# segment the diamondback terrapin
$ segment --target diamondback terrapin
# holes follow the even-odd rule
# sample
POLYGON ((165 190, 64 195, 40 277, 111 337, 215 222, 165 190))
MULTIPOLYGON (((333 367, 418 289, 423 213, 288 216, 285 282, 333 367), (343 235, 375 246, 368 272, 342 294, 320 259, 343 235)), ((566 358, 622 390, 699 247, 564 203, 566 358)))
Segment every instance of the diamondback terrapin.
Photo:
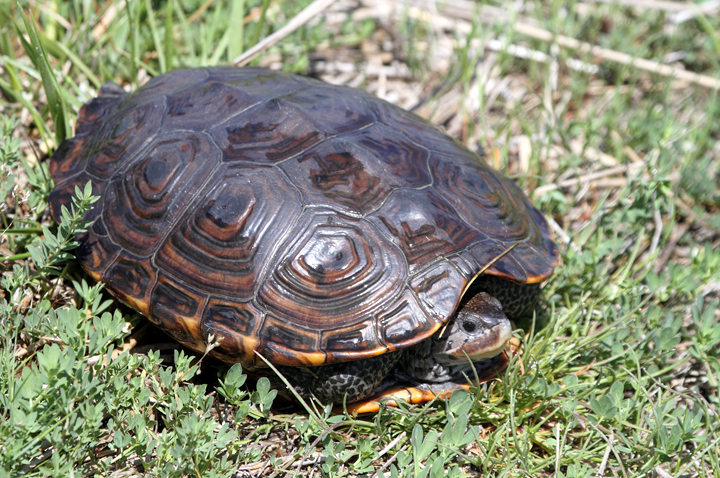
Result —
POLYGON ((300 391, 330 402, 357 401, 390 384, 400 383, 441 390, 467 373, 468 358, 482 365, 502 351, 511 335, 510 319, 531 310, 541 282, 551 274, 559 256, 544 217, 513 182, 490 168, 475 154, 427 122, 364 91, 261 68, 214 67, 176 71, 157 77, 131 95, 110 82, 80 110, 75 137, 60 144, 49 165, 56 185, 50 197, 52 216, 59 222, 62 205, 69 205, 76 186, 90 182, 101 199, 88 216, 94 223, 82 237, 76 254, 84 270, 118 299, 136 309, 178 341, 198 351, 205 351, 209 336, 220 342, 211 354, 259 373, 269 373, 259 354, 278 367, 300 391))

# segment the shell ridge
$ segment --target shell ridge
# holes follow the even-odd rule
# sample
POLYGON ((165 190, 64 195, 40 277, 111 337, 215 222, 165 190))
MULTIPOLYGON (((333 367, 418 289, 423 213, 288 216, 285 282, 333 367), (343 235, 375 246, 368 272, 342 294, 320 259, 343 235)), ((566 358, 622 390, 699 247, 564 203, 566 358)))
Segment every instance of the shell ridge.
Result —
POLYGON ((199 196, 201 191, 203 191, 208 184, 214 177, 221 166, 221 163, 217 163, 213 168, 203 183, 199 186, 198 190, 187 202, 187 203, 174 219, 170 225, 166 226, 164 231, 160 236, 155 247, 152 252, 153 264, 160 270, 167 271, 156 264, 154 260, 158 252, 164 246, 170 235, 174 232, 178 224, 185 219, 188 210, 202 200, 199 196))
POLYGON ((274 163, 274 166, 279 166, 294 159, 295 159, 320 145, 337 138, 338 135, 327 135, 311 145, 301 150, 296 153, 289 156, 288 157, 274 163))
POLYGON ((375 153, 374 153, 363 146, 350 139, 343 138, 349 136, 372 126, 378 123, 374 121, 355 130, 342 132, 335 134, 328 134, 317 142, 306 148, 282 160, 275 163, 275 165, 279 165, 289 161, 290 160, 295 159, 312 149, 317 147, 321 144, 334 140, 342 140, 368 152, 369 155, 375 156, 375 153))
MULTIPOLYGON (((421 188, 432 187, 434 186, 434 177, 430 163, 430 158, 432 157, 432 153, 441 154, 439 152, 419 143, 409 136, 403 131, 393 127, 383 122, 379 122, 390 130, 402 136, 410 143, 419 148, 423 149, 429 153, 424 160, 425 169, 430 179, 430 183, 421 187, 421 188)), ((438 129, 438 127, 430 122, 425 120, 419 116, 415 115, 416 116, 424 121, 429 125, 438 129)))
MULTIPOLYGON (((277 93, 279 94, 262 99, 251 105, 232 114, 231 116, 209 126, 205 131, 219 127, 235 119, 253 109, 255 109, 272 101, 281 99, 289 93, 277 93)), ((226 81, 217 81, 239 91, 245 92, 247 91, 226 81)), ((301 89, 299 86, 288 94, 294 93, 301 89)))
MULTIPOLYGON (((71 176, 70 176, 55 184, 55 188, 59 188, 68 183, 70 180, 75 179, 84 174, 90 174, 84 169, 71 176)), ((94 179, 98 179, 96 178, 93 176, 94 179)))
POLYGON ((268 279, 268 275, 272 266, 279 260, 279 257, 285 246, 289 241, 305 212, 308 208, 305 204, 302 196, 299 192, 302 206, 299 213, 292 223, 287 229, 286 233, 279 237, 274 250, 270 253, 266 262, 261 272, 258 276, 257 286, 253 292, 253 300, 259 308, 265 311, 266 315, 270 313, 268 309, 258 300, 258 295, 260 290, 268 279))
MULTIPOLYGON (((429 166, 429 162, 432 150, 411 140, 410 138, 397 129, 390 127, 382 121, 375 121, 363 128, 356 131, 344 133, 357 137, 357 132, 376 126, 381 132, 390 133, 390 135, 400 135, 408 143, 416 147, 420 150, 426 153, 423 162, 424 170, 427 175, 428 183, 421 186, 396 186, 399 188, 412 188, 425 187, 431 184, 433 178, 429 166)), ((392 166, 394 162, 384 159, 382 159, 379 154, 363 144, 359 143, 357 139, 347 139, 346 141, 363 150, 380 162, 385 166, 392 166)), ((407 184, 406 174, 401 174, 395 171, 385 171, 389 174, 407 184)), ((408 161, 410 164, 412 161, 408 161)))
POLYGON ((375 214, 378 210, 382 208, 389 199, 392 194, 399 191, 421 191, 429 189, 433 189, 431 185, 424 185, 426 186, 414 187, 405 186, 397 187, 393 187, 387 195, 379 204, 379 205, 360 217, 366 218, 375 214))
MULTIPOLYGON (((280 175, 284 177, 287 183, 291 185, 296 191, 301 202, 301 214, 308 206, 306 199, 302 193, 302 192, 297 186, 291 179, 286 172, 286 171, 279 167, 280 162, 272 165, 280 175)), ((293 224, 293 228, 296 223, 299 216, 293 224)))
MULTIPOLYGON (((162 126, 162 124, 156 131, 149 135, 138 145, 130 156, 134 157, 139 153, 144 150, 157 139, 157 137, 163 133, 162 126)), ((125 158, 125 164, 120 166, 106 181, 108 184, 125 174, 132 164, 133 163, 125 158)), ((158 113, 160 116, 164 116, 167 111, 167 99, 165 95, 162 95, 162 112, 158 113)), ((123 158, 124 152, 118 159, 123 158)), ((155 104, 155 108, 159 105, 155 104)))

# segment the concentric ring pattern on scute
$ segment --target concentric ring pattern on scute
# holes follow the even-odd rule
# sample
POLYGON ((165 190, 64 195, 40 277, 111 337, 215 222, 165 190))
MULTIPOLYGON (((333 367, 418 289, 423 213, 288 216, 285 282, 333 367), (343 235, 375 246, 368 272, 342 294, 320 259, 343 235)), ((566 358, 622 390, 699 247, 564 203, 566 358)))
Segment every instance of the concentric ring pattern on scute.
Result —
POLYGON ((75 188, 89 182, 102 198, 88 218, 96 221, 81 238, 77 254, 82 266, 121 300, 145 314, 178 340, 202 352, 210 334, 221 340, 214 353, 226 360, 256 364, 255 350, 281 365, 311 365, 362 358, 405 347, 428 337, 453 315, 466 285, 480 269, 516 242, 516 247, 487 271, 517 282, 538 282, 550 274, 559 257, 544 218, 510 180, 503 178, 457 142, 419 118, 359 90, 257 68, 219 67, 176 71, 156 78, 129 96, 118 85, 104 84, 99 97, 81 108, 77 136, 60 145, 49 165, 57 186, 50 198, 53 217, 59 222, 61 205, 69 205, 75 188))

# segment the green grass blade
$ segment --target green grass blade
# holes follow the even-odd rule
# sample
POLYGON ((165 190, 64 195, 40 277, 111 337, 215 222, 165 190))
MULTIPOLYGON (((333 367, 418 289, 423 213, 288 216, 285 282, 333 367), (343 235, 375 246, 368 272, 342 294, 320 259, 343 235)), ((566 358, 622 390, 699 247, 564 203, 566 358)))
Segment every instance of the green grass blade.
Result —
POLYGON ((38 234, 42 233, 42 228, 21 228, 19 229, 15 228, 13 229, 7 229, 3 231, 3 234, 14 235, 25 235, 38 234))
POLYGON ((3 263, 4 262, 9 262, 17 260, 21 260, 29 258, 31 256, 30 253, 21 253, 2 258, 3 263))
POLYGON ((67 107, 54 73, 47 59, 47 55, 40 41, 36 27, 29 19, 23 10, 20 10, 26 30, 30 40, 30 44, 26 41, 18 24, 14 20, 13 22, 22 44, 28 56, 40 73, 47 98, 50 111, 54 123, 55 133, 55 145, 59 145, 63 141, 71 134, 67 107))
MULTIPOLYGON (((165 34, 171 36, 171 41, 174 42, 173 37, 189 27, 189 23, 188 18, 178 0, 168 0, 173 6, 173 11, 177 19, 177 23, 170 32, 165 34)), ((188 35, 185 37, 186 45, 185 50, 188 55, 183 63, 195 66, 199 66, 199 61, 196 49, 198 42, 203 42, 202 38, 198 38, 198 35, 188 35)))
POLYGON ((40 114, 31 102, 27 99, 18 91, 13 88, 11 84, 0 78, 0 87, 11 96, 25 108, 29 111, 35 122, 42 138, 46 145, 49 145, 52 134, 46 123, 42 118, 40 114))
MULTIPOLYGON (((0 46, 0 53, 6 56, 14 62, 15 58, 14 50, 7 32, 5 31, 0 38, 1 43, 0 46)), ((18 78, 16 70, 12 65, 5 61, 3 61, 3 66, 9 77, 12 88, 16 91, 22 91, 22 87, 18 78)))
POLYGON ((245 4, 245 0, 233 0, 231 8, 230 19, 228 29, 230 32, 228 50, 228 60, 232 60, 241 54, 244 50, 244 24, 245 4))
POLYGON ((255 350, 256 355, 278 376, 288 389, 300 403, 307 412, 317 423, 321 424, 326 429, 328 425, 320 416, 316 414, 306 401, 301 397, 290 383, 271 362, 266 359, 263 355, 256 351, 255 350))
POLYGON ((136 40, 136 32, 135 23, 133 17, 132 9, 130 5, 131 1, 127 0, 125 4, 125 8, 129 26, 129 32, 128 30, 130 49, 130 80, 133 84, 137 83, 138 72, 136 40))
POLYGON ((164 53, 167 71, 173 70, 174 41, 173 34, 173 9, 174 3, 170 0, 168 0, 166 4, 165 19, 164 46, 164 53))
POLYGON ((257 44, 259 40, 262 29, 265 23, 266 15, 267 10, 270 2, 270 0, 263 0, 262 9, 253 34, 252 44, 253 46, 257 44))
POLYGON ((160 72, 163 73, 167 72, 167 66, 165 58, 164 49, 160 37, 160 33, 158 29, 154 11, 152 8, 151 0, 146 0, 145 5, 148 23, 149 24, 156 52, 158 56, 158 60, 160 68, 160 72))
POLYGON ((207 64, 212 65, 218 64, 220 62, 223 55, 228 49, 230 42, 230 30, 225 32, 225 33, 217 44, 213 53, 210 57, 207 64))
POLYGON ((65 45, 63 43, 50 40, 47 36, 40 33, 39 37, 44 47, 49 51, 56 54, 58 57, 60 52, 67 57, 73 64, 76 67, 85 75, 96 88, 98 88, 102 85, 102 81, 95 75, 91 68, 86 65, 81 59, 81 58, 65 45))

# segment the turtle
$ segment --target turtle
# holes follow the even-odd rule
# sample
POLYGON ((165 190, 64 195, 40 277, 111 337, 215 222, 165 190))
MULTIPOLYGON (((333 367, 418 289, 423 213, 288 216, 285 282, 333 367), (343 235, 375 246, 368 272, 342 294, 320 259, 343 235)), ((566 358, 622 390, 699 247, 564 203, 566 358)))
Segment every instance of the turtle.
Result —
POLYGON ((511 321, 532 310, 542 282, 551 275, 560 258, 546 220, 514 182, 487 165, 479 155, 428 122, 361 89, 329 84, 318 79, 255 67, 216 66, 172 71, 154 78, 131 94, 110 81, 78 113, 75 136, 61 143, 48 162, 55 186, 49 197, 51 216, 59 223, 64 206, 69 208, 76 188, 90 182, 99 200, 85 218, 91 225, 79 236, 76 256, 83 269, 117 299, 138 311, 181 344, 229 363, 239 363, 252 374, 273 376, 269 362, 305 397, 314 396, 323 402, 354 403, 399 384, 440 392, 465 383, 471 366, 486 370, 503 351, 512 334, 511 321))

